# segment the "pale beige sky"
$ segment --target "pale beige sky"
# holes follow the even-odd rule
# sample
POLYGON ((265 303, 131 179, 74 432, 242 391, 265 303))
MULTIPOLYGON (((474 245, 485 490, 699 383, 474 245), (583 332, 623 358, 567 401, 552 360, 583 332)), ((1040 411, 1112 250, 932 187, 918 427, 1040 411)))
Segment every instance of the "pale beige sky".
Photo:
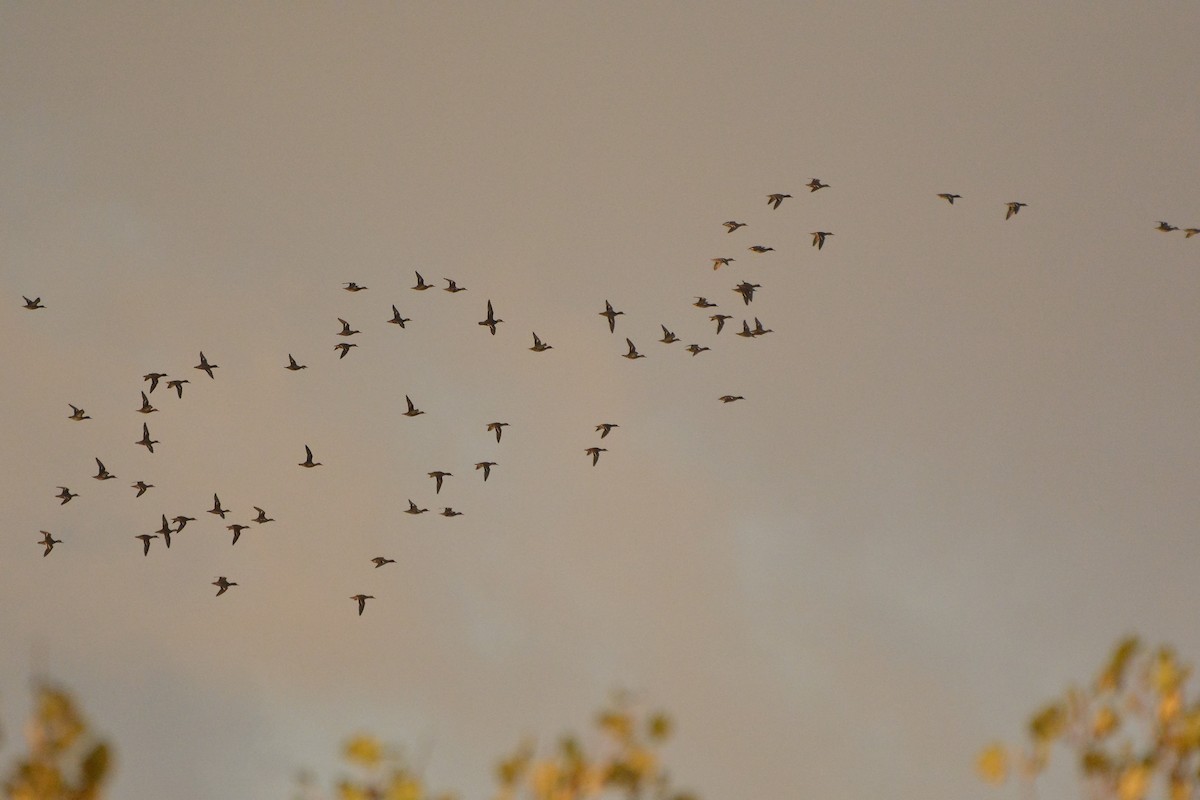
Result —
POLYGON ((341 737, 363 727, 429 752, 430 782, 485 798, 494 760, 529 732, 548 738, 584 724, 613 687, 627 687, 676 714, 679 734, 666 754, 678 781, 706 797, 984 797, 971 758, 991 738, 1019 736, 1026 711, 1095 667, 1116 638, 1132 630, 1200 655, 1194 612, 1200 433, 1200 239, 1154 231, 1157 220, 1200 228, 1196 158, 1200 24, 1190 3, 1011 3, 476 4, 0 4, 0 434, 5 495, 0 575, 0 720, 14 734, 35 649, 122 750, 114 797, 287 797, 296 768, 330 770, 341 737), (208 509, 214 491, 243 523, 262 505, 278 522, 245 533, 235 549, 208 509), (137 413, 143 373, 188 377, 182 400, 157 389, 148 421, 137 413), (198 517, 167 551, 131 538, 158 527, 160 513, 198 517), (340 316, 362 331, 346 360, 333 351, 340 316), (411 292, 415 269, 436 285, 455 277, 467 293, 411 292), (750 341, 733 335, 754 314, 776 333, 750 341), (504 322, 494 338, 477 326, 490 297, 504 322), (729 290, 743 278, 763 286, 749 309, 729 290), (463 517, 401 515, 407 499, 463 517), (613 336, 598 315, 607 299, 624 312, 613 336), (134 445, 145 420, 160 443, 152 456, 134 445), (192 368, 202 349, 220 367, 213 381, 192 368), (240 585, 217 600, 209 583, 222 573, 240 585), (717 309, 736 317, 719 337, 706 317, 717 309), (404 331, 387 324, 393 302, 412 321, 404 331), (65 541, 43 560, 39 529, 65 541), (121 480, 92 481, 97 455, 121 480), (820 253, 809 245, 813 229, 836 233, 820 253), (157 487, 136 501, 128 484, 142 477, 157 487), (326 466, 301 471, 305 443, 326 466), (42 296, 46 311, 24 311, 20 295, 42 296), (349 595, 377 595, 359 619, 349 595), (438 496, 427 471, 454 472, 438 496), (427 415, 400 417, 408 393, 427 415), (649 357, 625 361, 625 335, 649 357), (499 461, 486 485, 471 465, 499 461), (793 194, 777 211, 765 205, 770 192, 793 194), (368 559, 381 553, 399 562, 375 572, 368 559), (699 294, 721 305, 707 313, 690 305, 699 294), (681 347, 693 341, 713 348, 693 359, 681 347), (531 354, 532 330, 555 348, 531 354), (485 425, 511 422, 498 445, 485 425), (55 486, 82 494, 60 508, 55 486), (659 345, 663 323, 684 341, 659 345), (68 422, 69 402, 94 418, 68 422), (1005 202, 1029 203, 1006 223, 1005 202), (607 446, 594 469, 583 450, 607 446), (593 426, 620 423, 602 443, 593 426), (284 371, 288 352, 310 368, 284 371))

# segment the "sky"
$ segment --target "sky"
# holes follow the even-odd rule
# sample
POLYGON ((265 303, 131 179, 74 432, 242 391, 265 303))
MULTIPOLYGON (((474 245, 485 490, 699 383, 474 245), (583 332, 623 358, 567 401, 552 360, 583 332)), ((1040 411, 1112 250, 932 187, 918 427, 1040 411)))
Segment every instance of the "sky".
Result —
POLYGON ((430 785, 488 798, 494 762, 522 739, 584 729, 615 688, 674 715, 678 731, 664 754, 676 782, 704 797, 994 798, 973 774, 973 756, 993 739, 1019 739, 1028 713, 1073 682, 1090 679, 1116 640, 1133 631, 1196 659, 1195 565, 1200 562, 1200 238, 1155 231, 1158 221, 1200 228, 1196 143, 1200 124, 1200 17, 1184 2, 761 3, 0 3, 0 483, 0 717, 11 759, 35 673, 65 684, 119 751, 112 797, 288 797, 302 767, 331 777, 342 740, 363 729, 418 752, 430 785), (160 514, 197 517, 167 550, 132 538, 158 529, 160 514), (143 374, 188 378, 181 399, 159 386, 140 415, 143 374), (233 549, 224 524, 250 522, 256 505, 278 521, 247 530, 233 549), (746 340, 733 334, 756 316, 774 333, 746 340), (339 360, 339 316, 361 331, 339 360), (761 285, 749 307, 731 289, 743 279, 761 285), (480 325, 489 299, 502 322, 493 337, 480 325), (599 313, 607 300, 623 312, 611 334, 599 313), (152 455, 136 445, 144 421, 159 443, 152 455), (225 523, 206 513, 215 492, 231 513, 225 523), (194 368, 202 350, 218 366, 212 379, 194 368), (119 480, 92 481, 97 456, 119 480), (63 541, 44 559, 39 530, 63 541), (454 473, 436 495, 429 471, 454 473), (375 595, 360 618, 350 595, 375 595), (623 360, 628 336, 647 358, 623 360), (417 270, 438 290, 412 292, 417 270), (307 444, 322 468, 300 469, 307 444), (719 336, 708 316, 734 315, 719 336), (214 598, 218 575, 239 585, 214 598), (486 484, 473 464, 497 461, 486 484), (411 323, 388 326, 393 303, 411 323), (406 394, 426 414, 404 417, 406 394), (554 348, 531 353, 533 331, 554 348), (431 513, 403 515, 409 498, 431 513), (60 506, 58 485, 81 495, 60 506), (500 443, 485 427, 508 421, 500 443), (818 251, 813 230, 835 233, 818 251), (660 344, 664 324, 682 341, 660 344))

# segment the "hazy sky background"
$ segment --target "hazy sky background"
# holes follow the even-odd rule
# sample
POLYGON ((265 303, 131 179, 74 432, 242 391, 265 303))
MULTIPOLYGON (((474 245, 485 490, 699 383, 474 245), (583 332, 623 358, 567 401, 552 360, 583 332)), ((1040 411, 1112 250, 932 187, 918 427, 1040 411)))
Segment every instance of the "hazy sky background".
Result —
POLYGON ((1157 220, 1199 228, 1200 21, 1191 2, 852 3, 0 4, 0 483, 0 715, 13 756, 36 654, 120 748, 113 797, 286 797, 301 766, 331 774, 342 738, 362 728, 427 753, 430 784, 486 798, 495 761, 525 735, 582 729, 616 686, 674 713, 679 729, 665 756, 678 782, 706 797, 989 797, 972 773, 973 755, 993 738, 1015 738, 1037 703, 1094 672, 1117 637, 1134 630, 1200 659, 1195 597, 1200 548, 1200 239, 1154 231, 1157 220), (156 530, 162 513, 200 518, 144 559, 134 534, 156 530), (159 387, 148 419, 136 413, 149 371, 190 379, 180 400, 159 387), (246 531, 235 549, 223 525, 252 518, 255 504, 279 521, 246 531), (454 277, 468 292, 411 292, 415 269, 436 285, 454 277), (753 314, 776 333, 749 341, 732 334, 753 314), (363 331, 340 361, 337 316, 363 331), (504 322, 494 338, 478 326, 489 297, 504 322), (729 290, 743 278, 763 286, 749 309, 729 290), (625 312, 612 336, 598 314, 606 299, 625 312), (462 516, 402 515, 408 499, 462 516), (159 443, 153 456, 135 445, 144 420, 159 443), (232 513, 224 524, 205 512, 215 491, 232 513), (193 368, 201 349, 219 366, 214 381, 193 368), (736 315, 719 337, 707 317, 717 310, 736 315), (43 560, 39 528, 65 541, 43 560), (96 456, 121 480, 93 481, 96 456), (138 500, 128 485, 141 477, 157 486, 138 500), (454 472, 439 496, 425 474, 454 472), (47 310, 24 311, 20 295, 41 296, 47 310), (300 470, 306 443, 325 467, 300 470), (375 594, 361 619, 349 595, 375 594), (428 414, 403 418, 405 393, 428 414), (628 335, 648 358, 623 360, 628 335), (777 211, 765 205, 770 192, 793 194, 777 211), (499 461, 486 485, 472 464, 499 461), (240 584, 216 599, 217 574, 240 584), (698 294, 721 304, 710 312, 690 306, 698 294), (412 323, 387 326, 393 302, 412 323), (836 233, 818 253, 809 231, 836 233), (802 185, 815 176, 832 186, 812 195, 802 185), (56 485, 82 494, 60 508, 56 485), (555 348, 532 354, 532 330, 555 348), (509 421, 499 445, 484 426, 509 421), (663 323, 684 341, 659 345, 663 323), (608 447, 593 469, 584 448, 608 447), (94 418, 69 422, 70 402, 94 418), (596 423, 621 425, 601 443, 596 423), (1006 201, 1029 205, 1005 222, 1006 201), (284 371, 288 352, 309 369, 284 371))

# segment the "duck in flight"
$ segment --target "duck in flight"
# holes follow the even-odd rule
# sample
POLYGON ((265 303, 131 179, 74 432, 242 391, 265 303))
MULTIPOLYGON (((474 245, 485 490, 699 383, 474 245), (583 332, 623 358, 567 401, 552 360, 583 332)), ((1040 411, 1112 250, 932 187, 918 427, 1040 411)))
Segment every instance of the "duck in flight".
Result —
POLYGON ((685 349, 693 355, 693 357, 697 355, 702 352, 710 350, 710 347, 701 346, 697 344, 691 344, 685 349))
POLYGON ((218 368, 219 365, 209 363, 206 358, 202 350, 200 353, 200 364, 195 366, 194 368, 205 371, 211 379, 213 376, 212 370, 218 368))
POLYGON ((495 336, 496 330, 496 325, 504 321, 501 319, 495 319, 491 300, 487 300, 487 316, 484 321, 477 322, 481 326, 486 326, 490 331, 491 335, 495 336))
POLYGON ((56 487, 62 491, 54 497, 61 499, 60 505, 64 505, 73 498, 80 495, 77 493, 73 493, 65 486, 56 487))
POLYGON ((820 189, 829 187, 829 185, 822 183, 819 178, 813 178, 806 186, 810 189, 810 193, 818 191, 820 189))
POLYGON ((464 513, 453 510, 451 507, 444 507, 443 511, 439 513, 443 516, 450 517, 461 515, 464 513))
POLYGON ((1028 204, 1021 202, 1010 202, 1006 204, 1007 208, 1005 219, 1007 220, 1019 212, 1020 208, 1024 207, 1028 204))
POLYGON ((773 329, 765 329, 759 319, 756 316, 754 319, 755 323, 755 327, 752 333, 753 336, 761 336, 773 332, 773 329))
POLYGON ((633 342, 628 338, 626 339, 629 350, 627 354, 623 354, 623 357, 632 360, 639 358, 645 358, 645 355, 638 352, 633 342))
POLYGON ((141 413, 148 414, 158 410, 150 404, 146 392, 141 392, 142 402, 142 406, 137 410, 141 413))
POLYGON ((291 354, 288 354, 288 358, 289 364, 285 368, 292 371, 296 371, 306 369, 308 365, 301 365, 297 363, 297 362, 291 354))
POLYGON ((474 464, 476 470, 482 469, 484 474, 483 480, 486 482, 490 474, 490 468, 497 465, 497 462, 492 462, 486 461, 474 464))
POLYGON ((414 417, 425 413, 425 412, 416 408, 408 395, 405 396, 407 407, 407 411, 403 413, 405 416, 414 417))
POLYGON ((1184 228, 1185 238, 1190 238, 1195 235, 1200 233, 1200 228, 1184 228))
POLYGON ((149 391, 151 393, 156 389, 160 379, 168 377, 165 373, 153 372, 143 376, 143 380, 150 381, 151 385, 149 391))
POLYGON ((721 224, 727 228, 727 233, 732 233, 738 229, 738 228, 746 226, 746 223, 741 223, 736 221, 730 220, 721 224))
POLYGON ((466 287, 459 287, 454 280, 446 278, 442 278, 448 282, 448 287, 444 287, 444 291, 455 293, 463 291, 466 291, 466 287))
POLYGON ((721 402, 726 403, 730 403, 738 400, 742 400, 745 398, 742 396, 725 395, 719 398, 721 402))
POLYGON ((34 310, 46 308, 46 306, 42 305, 40 296, 30 301, 29 297, 22 296, 24 301, 24 308, 31 310, 34 310))
POLYGON ((160 535, 163 539, 166 547, 169 549, 171 546, 171 536, 175 531, 172 530, 164 514, 162 516, 161 527, 156 533, 160 535))
POLYGON ((143 541, 144 556, 148 555, 151 540, 159 537, 155 534, 141 534, 134 537, 143 541))
POLYGON ((403 512, 408 514, 417 515, 427 512, 429 510, 426 508, 419 508, 410 498, 408 501, 410 507, 403 512))
POLYGON ((956 199, 961 199, 961 195, 949 193, 938 193, 937 196, 946 200, 949 204, 953 205, 956 199))
POLYGON ((148 484, 141 480, 136 481, 131 487, 137 490, 137 494, 135 495, 135 499, 142 496, 149 488, 155 488, 153 484, 148 484))
POLYGON ((712 258, 713 267, 713 271, 718 270, 722 266, 727 266, 737 259, 731 258, 712 258))
POLYGON ((701 296, 697 296, 696 301, 692 305, 699 308, 706 308, 717 307, 717 304, 708 301, 706 297, 701 296))
POLYGON ((435 471, 428 473, 428 476, 435 479, 436 483, 436 487, 435 494, 439 494, 442 487, 444 478, 447 477, 452 476, 452 473, 441 471, 435 471))
POLYGON ((392 305, 393 317, 386 322, 396 324, 401 328, 405 328, 405 323, 412 320, 409 318, 403 318, 395 305, 392 305))
POLYGON ((717 334, 720 334, 723 329, 725 320, 732 318, 732 315, 717 314, 710 317, 710 320, 717 322, 717 334))
POLYGON ((166 383, 167 389, 176 389, 178 398, 182 399, 183 384, 191 382, 186 379, 181 379, 179 380, 171 380, 166 383))
POLYGON ((751 330, 747 321, 743 319, 743 329, 736 335, 747 338, 751 338, 756 334, 751 330))
POLYGON ((608 423, 601 423, 596 426, 595 430, 601 433, 601 437, 602 439, 606 437, 612 429, 619 426, 618 424, 608 423))
POLYGON ((342 325, 342 330, 336 335, 343 336, 350 336, 359 333, 360 331, 351 329, 350 324, 345 320, 339 317, 338 320, 342 325))
POLYGON ((542 352, 549 349, 552 349, 552 346, 543 342, 534 331, 533 334, 534 346, 528 348, 535 352, 542 352))
POLYGON ((225 514, 230 510, 226 509, 222 509, 218 496, 215 492, 213 496, 214 500, 214 507, 207 512, 220 516, 223 520, 225 518, 225 514))
POLYGON ((615 311, 610 302, 606 300, 606 310, 602 312, 599 312, 599 315, 604 316, 608 319, 608 323, 611 333, 615 333, 615 316, 622 315, 626 312, 620 311, 615 311))
POLYGON ((358 346, 357 344, 351 343, 347 343, 343 342, 335 345, 335 350, 341 350, 339 358, 344 358, 349 351, 350 348, 358 346))
POLYGON ((306 458, 305 462, 301 462, 297 465, 307 468, 312 468, 323 464, 320 462, 314 462, 312 452, 309 446, 305 444, 306 458))
POLYGON ((747 248, 756 253, 760 253, 760 254, 772 251, 775 249, 772 247, 757 245, 747 248))
POLYGON ((227 525, 226 528, 231 531, 233 535, 231 544, 235 546, 242 532, 250 526, 234 523, 236 524, 227 525))
POLYGON ((175 533, 177 533, 183 530, 186 526, 187 522, 194 521, 196 519, 182 515, 180 515, 172 518, 172 522, 176 523, 175 533))
POLYGON ((427 284, 419 272, 415 272, 417 280, 417 284, 411 288, 414 290, 422 291, 433 288, 431 284, 427 284))
POLYGON ((365 608, 365 602, 369 599, 376 599, 372 596, 361 594, 357 594, 349 598, 358 602, 358 613, 361 617, 365 608))
POLYGON ((592 456, 592 462, 594 467, 597 464, 600 452, 607 452, 607 448, 593 447, 585 449, 585 453, 592 456))
POLYGON ((148 429, 148 423, 143 423, 143 435, 142 439, 134 443, 146 447, 150 453, 154 453, 153 445, 160 442, 157 440, 151 440, 148 429))
POLYGON ((256 506, 252 506, 259 514, 251 521, 259 524, 263 524, 276 521, 272 518, 267 517, 266 512, 261 508, 256 506))
POLYGON ((790 194, 775 193, 768 195, 768 205, 772 205, 774 209, 778 208, 784 199, 791 198, 790 194))
POLYGON ((43 534, 43 538, 40 542, 45 548, 43 555, 46 558, 53 549, 55 544, 62 543, 62 540, 54 539, 50 533, 44 530, 39 532, 43 534))
POLYGON ((487 425, 487 431, 495 431, 497 443, 500 441, 503 427, 509 426, 509 423, 505 422, 492 422, 487 425))
POLYGON ((92 418, 85 414, 84 410, 71 404, 68 404, 73 413, 67 418, 73 420, 80 421, 92 418))
POLYGON ((98 474, 92 477, 98 480, 107 480, 116 478, 116 476, 109 473, 103 464, 97 457, 95 460, 98 466, 98 474))
POLYGON ((811 232, 813 239, 812 244, 820 250, 823 246, 827 237, 835 234, 829 232, 821 231, 811 232))
POLYGON ((1170 224, 1164 221, 1159 221, 1155 229, 1164 232, 1169 232, 1173 231, 1178 230, 1178 227, 1170 224))
POLYGON ((663 331, 664 337, 659 341, 666 344, 670 344, 679 341, 678 337, 664 325, 660 325, 663 331))
POLYGON ((754 291, 762 286, 754 284, 744 281, 734 288, 734 291, 740 293, 744 301, 745 305, 749 305, 753 299, 754 291))
POLYGON ((372 563, 374 563, 376 569, 380 568, 386 564, 395 563, 395 560, 380 556, 371 559, 372 563))
POLYGON ((228 581, 225 576, 219 576, 217 580, 211 584, 218 587, 218 593, 214 596, 219 596, 226 592, 229 587, 238 585, 237 583, 228 581))
POLYGON ((368 289, 370 287, 361 286, 354 282, 347 282, 344 287, 346 291, 353 292, 357 292, 368 289))

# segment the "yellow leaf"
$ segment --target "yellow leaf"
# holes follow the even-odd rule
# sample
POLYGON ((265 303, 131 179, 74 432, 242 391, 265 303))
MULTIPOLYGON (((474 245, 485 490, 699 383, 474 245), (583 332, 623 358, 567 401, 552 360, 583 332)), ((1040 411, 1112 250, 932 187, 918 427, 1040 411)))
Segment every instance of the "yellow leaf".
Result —
POLYGON ((1149 767, 1144 764, 1137 764, 1126 768, 1118 780, 1117 788, 1119 800, 1141 800, 1145 795, 1149 779, 1149 767))
POLYGON ((1164 647, 1157 652, 1151 673, 1151 685, 1159 695, 1165 695, 1177 689, 1186 677, 1188 669, 1179 667, 1176 661, 1174 653, 1168 648, 1164 647))
POLYGON ((421 784, 409 777, 405 776, 398 776, 392 780, 391 784, 388 788, 385 796, 386 800, 421 800, 423 794, 421 784))
POLYGON ((1109 706, 1103 706, 1097 711, 1093 720, 1093 735, 1097 738, 1103 738, 1116 729, 1119 724, 1120 720, 1117 714, 1113 708, 1109 706))
POLYGON ((1035 740, 1043 742, 1056 738, 1062 731, 1065 725, 1065 712, 1062 706, 1058 704, 1051 704, 1039 711, 1029 722, 1030 731, 1035 740))
POLYGON ((1170 800, 1191 800, 1192 796, 1192 786, 1185 780, 1177 778, 1171 781, 1170 786, 1170 800))
POLYGON ((344 749, 344 755, 347 760, 370 768, 378 765, 382 759, 382 748, 378 740, 368 735, 357 735, 347 742, 344 749))
POLYGON ((1114 650, 1106 667, 1097 680, 1097 690, 1106 691, 1119 689, 1123 682, 1126 669, 1130 660, 1136 653, 1140 647, 1140 640, 1136 637, 1128 637, 1120 642, 1114 650))
POLYGON ((1182 702, 1181 691, 1177 688, 1163 696, 1159 704, 1158 713, 1159 719, 1162 724, 1168 724, 1179 715, 1182 702))
POLYGON ((672 729, 672 721, 668 716, 662 713, 657 713, 652 716, 648 722, 648 735, 652 740, 659 741, 663 741, 669 737, 672 729))
POLYGON ((1002 785, 1006 780, 1008 768, 1007 752, 1003 746, 997 743, 985 748, 978 757, 976 763, 976 769, 982 779, 995 785, 1002 785))

